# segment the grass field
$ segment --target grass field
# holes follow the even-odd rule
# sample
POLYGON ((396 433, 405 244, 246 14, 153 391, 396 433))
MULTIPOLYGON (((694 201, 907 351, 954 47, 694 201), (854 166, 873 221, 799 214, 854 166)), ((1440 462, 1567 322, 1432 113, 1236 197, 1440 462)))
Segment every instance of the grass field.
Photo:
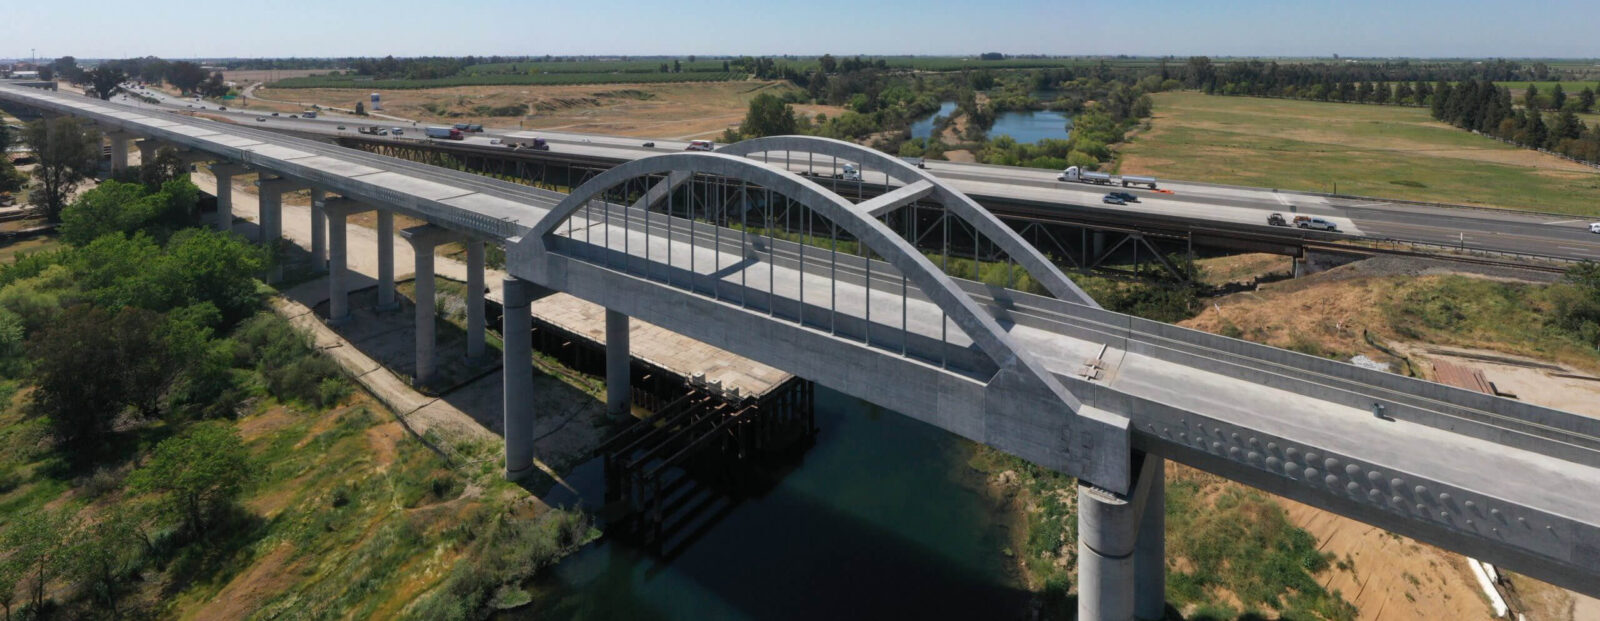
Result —
POLYGON ((715 72, 653 73, 547 73, 528 74, 493 73, 455 76, 447 78, 418 80, 406 79, 391 79, 375 80, 365 76, 345 75, 340 76, 324 75, 284 79, 272 83, 273 88, 330 88, 397 89, 424 89, 469 86, 502 85, 563 85, 629 83, 711 82, 743 80, 749 77, 747 73, 715 72))
POLYGON ((1472 134, 1432 120, 1427 109, 1204 95, 1192 92, 1158 93, 1152 128, 1122 149, 1120 172, 1158 175, 1170 178, 1312 191, 1491 206, 1588 215, 1600 214, 1600 171, 1472 134))

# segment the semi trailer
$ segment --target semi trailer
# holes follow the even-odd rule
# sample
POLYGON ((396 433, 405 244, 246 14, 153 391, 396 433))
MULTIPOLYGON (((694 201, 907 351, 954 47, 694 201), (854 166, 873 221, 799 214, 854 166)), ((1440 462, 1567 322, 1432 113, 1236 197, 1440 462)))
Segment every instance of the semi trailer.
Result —
POLYGON ((1108 173, 1083 170, 1077 166, 1069 166, 1058 176, 1058 180, 1065 181, 1106 185, 1119 185, 1123 187, 1136 186, 1145 186, 1151 189, 1156 189, 1157 181, 1155 177, 1124 175, 1115 175, 1108 173))

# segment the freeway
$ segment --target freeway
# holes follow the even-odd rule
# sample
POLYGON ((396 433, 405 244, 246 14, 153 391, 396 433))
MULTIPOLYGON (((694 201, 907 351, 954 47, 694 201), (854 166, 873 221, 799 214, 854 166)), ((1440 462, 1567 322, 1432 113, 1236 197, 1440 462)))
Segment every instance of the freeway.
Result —
MULTIPOLYGON (((1268 213, 1320 216, 1335 222, 1343 233, 1355 236, 1431 243, 1470 249, 1552 256, 1572 260, 1600 260, 1600 236, 1587 231, 1589 223, 1600 219, 1514 211, 1419 205, 1400 202, 1332 197, 1271 189, 1224 186, 1164 179, 1160 187, 1170 193, 1131 188, 1121 190, 1140 196, 1140 202, 1121 207, 1101 203, 1106 187, 1057 181, 1055 171, 968 163, 927 161, 927 170, 977 200, 1010 200, 1071 205, 1132 214, 1157 214, 1193 220, 1264 226, 1268 213)), ((155 90, 141 93, 161 100, 160 108, 181 112, 200 112, 267 129, 328 136, 355 135, 357 127, 403 127, 405 137, 362 136, 369 139, 404 141, 422 140, 422 126, 325 112, 316 119, 297 119, 249 110, 218 111, 217 104, 180 99, 155 90)), ((482 134, 471 135, 458 144, 494 148, 498 140, 514 134, 543 136, 552 146, 552 152, 619 162, 686 148, 688 142, 541 130, 535 131, 489 128, 482 134)), ((808 162, 796 159, 789 162, 789 169, 836 173, 832 162, 808 162)), ((130 98, 118 102, 153 107, 130 98)))

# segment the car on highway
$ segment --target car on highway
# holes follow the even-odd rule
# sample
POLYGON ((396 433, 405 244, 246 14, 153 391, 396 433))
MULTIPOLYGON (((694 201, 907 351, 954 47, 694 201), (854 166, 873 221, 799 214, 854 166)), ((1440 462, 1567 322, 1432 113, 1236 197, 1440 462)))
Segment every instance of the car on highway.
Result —
POLYGON ((299 118, 301 117, 297 114, 292 114, 288 117, 291 118, 299 118))
POLYGON ((1126 205, 1126 201, 1116 194, 1108 194, 1103 197, 1102 202, 1106 204, 1117 205, 1126 205))
POLYGON ((276 117, 280 116, 278 112, 273 112, 272 111, 271 116, 276 117))
POLYGON ((648 148, 653 148, 657 145, 652 141, 653 142, 646 142, 642 144, 643 147, 648 148))
POLYGON ((337 126, 337 130, 342 131, 347 130, 346 126, 342 125, 338 125, 340 126, 337 126))
POLYGON ((1318 217, 1309 217, 1302 219, 1297 218, 1296 223, 1299 228, 1313 230, 1319 230, 1337 232, 1337 225, 1331 221, 1318 217))
POLYGON ((1271 213, 1267 219, 1267 223, 1272 226, 1288 226, 1288 223, 1281 213, 1271 213))
POLYGON ((1596 222, 1589 225, 1589 231, 1592 233, 1600 234, 1600 222, 1596 222))
POLYGON ((267 118, 259 116, 254 119, 258 122, 265 122, 267 118))
POLYGON ((1127 192, 1112 192, 1110 195, 1119 197, 1126 202, 1131 203, 1141 202, 1137 196, 1127 192))
POLYGON ((220 111, 226 111, 229 109, 225 106, 219 106, 218 109, 220 111))
POLYGON ((403 128, 398 127, 390 128, 390 132, 392 135, 399 136, 404 134, 403 128))
POLYGON ((715 143, 710 140, 691 140, 685 150, 692 151, 713 151, 715 148, 715 143))

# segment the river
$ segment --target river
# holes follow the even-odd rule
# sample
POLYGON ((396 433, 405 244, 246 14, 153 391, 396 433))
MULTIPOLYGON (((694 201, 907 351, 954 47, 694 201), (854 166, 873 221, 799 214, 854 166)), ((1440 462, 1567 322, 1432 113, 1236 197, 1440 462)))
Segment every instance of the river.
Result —
MULTIPOLYGON (((1007 111, 999 113, 987 136, 992 138, 1002 135, 1009 135, 1019 143, 1032 144, 1044 139, 1066 139, 1069 135, 1068 127, 1071 121, 1071 117, 1060 111, 1044 110, 1040 111, 1007 111)), ((948 116, 953 113, 956 107, 955 102, 943 102, 938 112, 925 118, 913 122, 910 129, 912 138, 925 138, 931 135, 935 116, 948 116)))
MULTIPOLYGON (((533 606, 502 617, 508 619, 730 619, 957 618, 1012 619, 1024 617, 1029 598, 1015 574, 1014 560, 1007 557, 1009 512, 984 492, 984 477, 967 467, 974 445, 946 432, 819 386, 816 393, 816 443, 768 490, 727 507, 668 560, 613 538, 605 538, 566 559, 538 581, 533 606)), ((568 478, 588 507, 599 507, 603 481, 598 459, 576 469, 568 478)), ((570 506, 577 498, 560 488, 545 500, 570 506)))

